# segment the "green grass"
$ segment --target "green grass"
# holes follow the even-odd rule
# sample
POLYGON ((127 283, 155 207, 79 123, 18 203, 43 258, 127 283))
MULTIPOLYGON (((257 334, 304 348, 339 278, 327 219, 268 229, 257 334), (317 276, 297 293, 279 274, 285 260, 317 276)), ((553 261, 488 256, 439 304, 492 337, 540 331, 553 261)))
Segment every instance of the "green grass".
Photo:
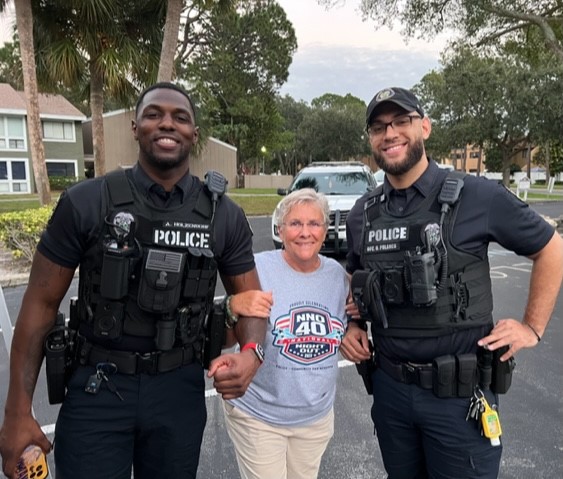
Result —
POLYGON ((244 195, 230 196, 230 198, 244 210, 247 216, 257 216, 270 215, 273 213, 274 209, 282 197, 277 195, 271 195, 267 196, 263 195, 244 195))
MULTIPOLYGON (((39 208, 40 206, 39 200, 37 194, 23 194, 21 195, 0 195, 0 213, 39 208)), ((56 201, 61 193, 61 191, 51 191, 51 195, 52 201, 56 201)))
POLYGON ((246 195, 277 195, 277 189, 273 189, 269 188, 268 189, 254 188, 252 189, 236 188, 234 189, 229 189, 227 194, 246 195))
MULTIPOLYGON (((559 194, 552 194, 542 193, 528 192, 527 196, 527 200, 540 200, 544 201, 553 200, 563 200, 563 195, 559 194)), ((523 198, 523 194, 521 191, 520 196, 520 198, 523 198)))
MULTIPOLYGON (((271 215, 275 207, 282 197, 277 194, 275 189, 232 189, 227 193, 233 201, 241 206, 248 216, 254 216, 271 215)), ((38 208, 40 207, 37 195, 30 194, 28 195, 0 195, 0 213, 38 208)), ((52 192, 52 198, 54 202, 58 197, 60 192, 52 192)))
MULTIPOLYGON (((231 199, 236 203, 240 205, 248 216, 256 216, 271 215, 278 202, 283 198, 277 194, 277 189, 229 189, 228 194, 231 199)), ((39 203, 37 195, 30 194, 26 195, 0 195, 0 213, 11 211, 17 211, 39 207, 39 203)), ((528 192, 528 200, 563 200, 562 194, 550 194, 544 193, 528 192)), ((60 192, 52 192, 52 196, 53 200, 57 199, 60 192)))
POLYGON ((26 209, 39 208, 40 205, 37 197, 33 198, 24 198, 18 197, 15 200, 13 196, 9 199, 3 199, 5 195, 0 196, 0 213, 25 210, 26 209))

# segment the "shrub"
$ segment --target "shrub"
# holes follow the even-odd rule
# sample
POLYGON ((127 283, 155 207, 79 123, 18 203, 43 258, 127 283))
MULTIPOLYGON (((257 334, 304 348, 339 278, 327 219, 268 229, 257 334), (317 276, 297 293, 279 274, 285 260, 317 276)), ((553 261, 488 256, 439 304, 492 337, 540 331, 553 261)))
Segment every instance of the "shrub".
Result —
POLYGON ((56 190, 60 191, 64 190, 69 187, 84 180, 84 178, 77 177, 57 176, 49 176, 49 182, 51 190, 56 190))
POLYGON ((41 234, 47 223, 53 210, 53 204, 39 208, 17 211, 0 214, 0 240, 12 253, 15 258, 22 258, 27 262, 31 263, 38 242, 41 234))

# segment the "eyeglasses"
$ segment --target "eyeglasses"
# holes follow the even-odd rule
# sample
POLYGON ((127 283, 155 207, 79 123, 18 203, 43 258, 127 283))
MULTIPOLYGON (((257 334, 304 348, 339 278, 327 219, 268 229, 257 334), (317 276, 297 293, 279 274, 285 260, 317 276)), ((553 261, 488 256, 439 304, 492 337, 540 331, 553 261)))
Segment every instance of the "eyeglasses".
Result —
POLYGON ((315 231, 319 231, 325 228, 327 224, 320 222, 314 221, 306 222, 308 223, 303 223, 297 220, 293 220, 287 223, 281 223, 287 228, 295 232, 302 230, 304 226, 307 226, 309 230, 315 231))
POLYGON ((395 132, 403 131, 409 128, 412 124, 413 119, 421 119, 421 117, 417 115, 406 115, 395 118, 390 122, 376 122, 369 126, 367 130, 369 135, 372 137, 376 137, 383 136, 387 132, 387 128, 391 126, 395 132))

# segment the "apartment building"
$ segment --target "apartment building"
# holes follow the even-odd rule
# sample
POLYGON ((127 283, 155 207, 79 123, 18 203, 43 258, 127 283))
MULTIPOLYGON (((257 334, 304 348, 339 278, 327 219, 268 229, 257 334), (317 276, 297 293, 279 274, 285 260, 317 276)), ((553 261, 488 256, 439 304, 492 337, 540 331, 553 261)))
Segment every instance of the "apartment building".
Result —
MULTIPOLYGON (((27 123, 27 106, 24 92, 15 90, 10 84, 0 83, 0 194, 18 194, 34 192, 35 187, 27 123)), ((39 107, 48 176, 84 177, 84 156, 82 132, 82 122, 86 117, 63 96, 51 94, 39 94, 39 107)))

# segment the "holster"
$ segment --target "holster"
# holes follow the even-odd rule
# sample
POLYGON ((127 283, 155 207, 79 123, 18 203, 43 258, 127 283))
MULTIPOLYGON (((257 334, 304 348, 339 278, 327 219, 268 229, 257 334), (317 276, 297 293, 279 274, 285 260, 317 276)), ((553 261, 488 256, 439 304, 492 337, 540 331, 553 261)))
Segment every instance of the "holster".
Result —
POLYGON ((373 395, 373 383, 372 376, 377 368, 373 351, 373 346, 370 340, 369 346, 370 346, 371 355, 369 359, 364 360, 359 363, 356 363, 356 368, 358 373, 361 377, 363 381, 366 391, 368 395, 373 395))
POLYGON ((225 314, 223 302, 214 302, 212 309, 207 318, 205 326, 205 338, 203 356, 203 367, 208 370, 211 361, 220 355, 224 344, 225 336, 225 314))
POLYGON ((384 304, 381 295, 381 290, 379 278, 380 276, 380 271, 374 271, 358 270, 353 273, 351 280, 351 289, 354 301, 360 313, 361 318, 372 322, 384 328, 388 328, 388 322, 384 304))
POLYGON ((508 345, 495 350, 493 353, 492 373, 491 390, 497 394, 505 394, 510 388, 514 369, 516 364, 514 357, 512 357, 506 361, 502 362, 500 361, 500 357, 509 349, 508 345))
POLYGON ((46 361, 46 378, 49 403, 54 404, 62 403, 66 393, 66 384, 72 368, 72 348, 71 335, 65 324, 65 315, 59 311, 54 326, 46 336, 44 344, 44 350, 46 361))

